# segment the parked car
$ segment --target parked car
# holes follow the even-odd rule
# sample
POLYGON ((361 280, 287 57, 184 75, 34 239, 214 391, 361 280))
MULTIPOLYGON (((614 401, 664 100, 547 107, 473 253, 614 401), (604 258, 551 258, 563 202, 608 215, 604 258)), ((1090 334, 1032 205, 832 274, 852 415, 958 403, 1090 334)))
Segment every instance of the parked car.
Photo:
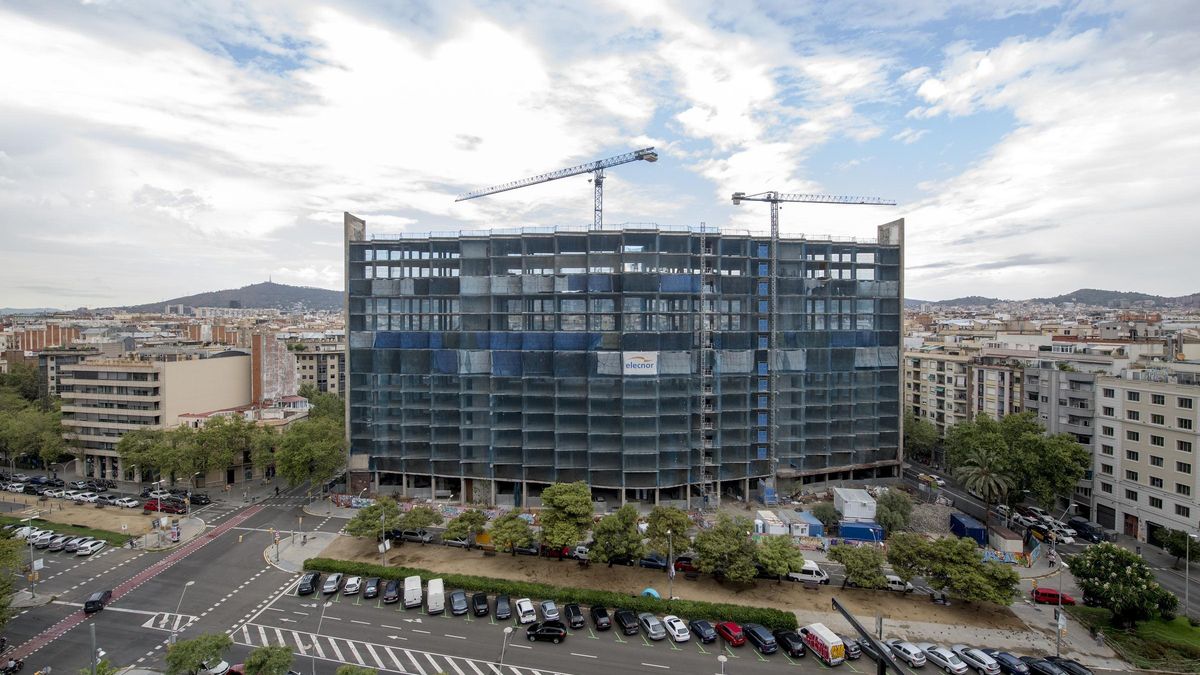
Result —
POLYGON ((464 537, 462 538, 443 538, 442 541, 443 545, 454 547, 467 548, 468 546, 468 540, 464 537))
POLYGON ((964 675, 968 670, 968 666, 952 651, 942 646, 926 642, 915 645, 924 653, 928 662, 948 673, 955 675, 964 675))
POLYGON ((752 623, 748 623, 743 626, 744 633, 749 642, 753 644, 761 654, 771 654, 778 650, 778 644, 771 632, 761 625, 752 623))
POLYGON ((73 499, 75 501, 79 503, 95 503, 98 497, 97 493, 89 491, 77 494, 73 499))
POLYGON ((638 634, 639 628, 636 615, 632 611, 625 609, 617 609, 613 615, 613 619, 619 629, 626 635, 633 635, 638 634))
POLYGON ((1060 593, 1058 590, 1050 588, 1040 587, 1031 590, 1031 596, 1034 602, 1044 604, 1055 604, 1070 605, 1074 605, 1075 601, 1073 597, 1065 593, 1060 593))
POLYGON ((63 550, 69 553, 73 553, 78 551, 79 546, 83 545, 92 541, 93 537, 86 537, 82 536, 80 537, 76 537, 67 541, 64 545, 63 550))
POLYGON ((426 544, 432 541, 432 534, 423 529, 417 529, 415 530, 403 530, 401 536, 404 541, 416 542, 426 544))
POLYGON ((1068 520, 1068 526, 1075 530, 1077 537, 1093 543, 1099 543, 1107 540, 1104 528, 1098 524, 1081 517, 1076 516, 1068 520))
POLYGON ((142 505, 137 499, 135 499, 128 497, 123 497, 115 500, 114 505, 126 508, 136 508, 142 505))
POLYGON ((542 556, 554 559, 562 559, 569 558, 572 552, 572 548, 568 546, 554 547, 542 543, 539 553, 542 556))
POLYGON ((676 643, 686 642, 690 640, 690 633, 686 624, 677 616, 673 615, 669 615, 663 618, 662 622, 668 634, 672 639, 676 643))
POLYGON ((586 620, 579 605, 575 603, 571 603, 564 606, 562 614, 568 626, 572 629, 580 629, 586 626, 586 620))
MULTIPOLYGON (((460 589, 451 592, 448 597, 451 613, 456 616, 466 614, 469 610, 468 599, 465 591, 460 589)), ((486 595, 483 602, 486 608, 486 595)))
POLYGON ((553 620, 534 623, 527 628, 527 637, 529 641, 549 641, 555 644, 559 643, 566 639, 567 633, 566 627, 561 621, 553 620))
POLYGON ((58 488, 51 488, 46 490, 44 496, 57 498, 62 497, 65 490, 58 488))
POLYGON ((173 502, 157 499, 150 499, 145 502, 143 509, 147 511, 157 511, 162 513, 177 514, 185 513, 183 507, 173 502))
POLYGON ((1010 653, 994 649, 985 649, 984 652, 996 660, 1000 668, 1001 672, 1007 675, 1025 675, 1030 672, 1028 665, 1018 657, 1010 653))
POLYGON ((590 608, 590 613, 593 624, 597 631, 605 631, 611 629, 611 618, 606 608, 602 606, 597 605, 590 608))
POLYGON ((648 638, 656 641, 665 639, 667 635, 665 628, 660 620, 653 614, 648 612, 644 612, 638 615, 638 624, 648 638))
POLYGON ((495 600, 494 615, 497 620, 506 620, 512 617, 512 604, 508 595, 498 595, 495 600))
POLYGON ((22 483, 26 482, 30 480, 29 476, 23 473, 16 473, 11 477, 14 482, 18 482, 22 483))
POLYGON ((681 556, 676 558, 673 563, 674 569, 678 572, 699 572, 699 568, 695 566, 695 562, 693 556, 681 556))
POLYGON ((98 504, 108 506, 114 505, 116 501, 120 499, 116 495, 100 494, 95 501, 98 504))
POLYGON ((1052 663, 1070 675, 1093 675, 1093 671, 1074 660, 1064 657, 1047 657, 1046 660, 1052 663))
POLYGON ((327 595, 338 592, 341 588, 344 577, 342 573, 331 573, 326 579, 322 587, 322 592, 327 595))
POLYGON ((230 669, 230 664, 227 662, 218 658, 214 658, 206 662, 202 662, 195 671, 195 675, 226 675, 230 669))
POLYGON ((557 606, 553 600, 544 600, 539 603, 540 611, 544 620, 560 620, 560 615, 557 606))
POLYGON ((638 562, 638 566, 643 568, 663 570, 667 569, 667 563, 666 558, 656 553, 652 553, 642 557, 638 562))
POLYGON ((590 547, 586 545, 580 544, 573 549, 570 557, 578 560, 587 561, 589 560, 590 552, 590 547))
POLYGON ((822 570, 815 561, 807 560, 803 564, 801 570, 789 572, 784 577, 790 581, 814 583, 828 585, 830 581, 829 574, 822 570))
POLYGON ((744 632, 741 626, 734 622, 728 621, 718 623, 715 627, 717 633, 722 638, 731 646, 735 647, 739 647, 745 644, 746 640, 744 632))
POLYGON ((106 546, 106 542, 102 540, 93 540, 81 545, 80 545, 76 552, 77 555, 82 556, 88 556, 100 551, 106 546))
MULTIPOLYGON (((880 653, 876 648, 876 642, 860 638, 856 641, 861 651, 861 652, 873 660, 878 661, 882 658, 880 653)), ((892 653, 887 644, 883 642, 878 642, 878 645, 889 653, 892 653)))
POLYGON ((46 531, 33 541, 33 547, 40 549, 48 548, 50 544, 58 535, 52 531, 46 531))
POLYGON ((1054 663, 1046 659, 1030 656, 1025 656, 1020 658, 1029 668, 1030 673, 1036 675, 1066 675, 1066 671, 1054 663))
POLYGON ((718 636, 716 630, 709 621, 701 619, 695 619, 688 622, 688 626, 691 631, 698 639, 702 643, 706 644, 714 642, 718 636))
POLYGON ((71 489, 69 490, 65 490, 60 496, 61 498, 74 501, 74 497, 83 491, 71 489))
POLYGON ((23 484, 22 493, 29 495, 38 495, 40 490, 44 492, 44 488, 38 485, 30 483, 23 484))
POLYGON ((999 663, 993 658, 981 649, 957 643, 950 648, 967 666, 973 669, 980 675, 999 675, 1001 671, 999 663))
POLYGON ((73 535, 60 535, 54 538, 50 543, 47 548, 51 552, 63 550, 66 542, 73 538, 73 535))
POLYGON ((912 584, 903 580, 899 576, 892 574, 886 574, 885 578, 887 589, 895 592, 906 593, 912 592, 914 588, 912 584))
POLYGON ((1076 533, 1073 529, 1067 527, 1059 521, 1053 521, 1046 526, 1055 533, 1058 542, 1065 544, 1071 544, 1075 543, 1074 537, 1076 533))
POLYGON ((205 493, 193 493, 190 497, 191 504, 197 506, 202 506, 211 504, 212 502, 211 498, 205 493))
POLYGON ((46 480, 46 485, 56 488, 61 488, 65 486, 65 481, 60 478, 53 477, 46 480))
POLYGON ((359 593, 362 587, 362 578, 359 576, 352 576, 347 578, 342 590, 342 595, 354 595, 359 593))
POLYGON ((772 632, 780 649, 789 656, 795 658, 804 657, 806 653, 805 643, 796 631, 783 629, 779 629, 772 632))
POLYGON ((377 597, 379 595, 381 582, 380 578, 374 577, 366 579, 363 583, 362 597, 365 599, 369 599, 377 597))
POLYGON ((516 601, 516 611, 519 624, 526 624, 536 622, 537 615, 531 600, 527 598, 521 598, 516 601))
POLYGON ((913 643, 899 639, 893 639, 886 642, 895 657, 909 664, 910 667, 915 668, 924 666, 926 662, 925 654, 913 643))
POLYGON ((845 658, 848 660, 856 660, 862 657, 861 650, 856 640, 846 635, 839 635, 838 637, 842 640, 845 650, 845 658))
POLYGON ((400 580, 392 579, 386 583, 383 594, 383 602, 386 604, 391 604, 399 602, 401 594, 401 584, 400 580))
POLYGON ((153 499, 164 499, 168 498, 172 496, 171 492, 167 490, 160 490, 152 490, 146 493, 146 497, 153 499))
POLYGON ((472 613, 476 616, 488 616, 490 609, 487 593, 477 592, 471 596, 471 603, 472 613))

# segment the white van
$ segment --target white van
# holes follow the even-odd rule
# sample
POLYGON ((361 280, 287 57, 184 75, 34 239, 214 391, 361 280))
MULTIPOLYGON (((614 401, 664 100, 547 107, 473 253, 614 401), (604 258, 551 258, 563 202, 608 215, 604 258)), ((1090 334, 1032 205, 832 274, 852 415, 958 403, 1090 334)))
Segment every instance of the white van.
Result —
POLYGON ((428 614, 438 614, 444 611, 445 598, 443 580, 439 578, 428 581, 427 590, 426 608, 428 614))
POLYGON ((816 561, 806 560, 803 565, 801 571, 789 572, 786 577, 791 581, 802 582, 809 582, 821 584, 829 584, 830 580, 829 575, 817 565, 816 561))
POLYGON ((404 581, 403 605, 405 609, 420 607, 422 600, 422 586, 420 576, 408 576, 404 581))

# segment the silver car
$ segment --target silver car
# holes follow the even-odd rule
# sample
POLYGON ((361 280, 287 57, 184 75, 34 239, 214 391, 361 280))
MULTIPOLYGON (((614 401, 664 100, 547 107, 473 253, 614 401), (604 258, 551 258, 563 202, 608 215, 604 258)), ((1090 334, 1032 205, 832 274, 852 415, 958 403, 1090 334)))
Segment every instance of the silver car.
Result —
POLYGON ((347 578, 344 586, 342 590, 343 595, 352 595, 357 594, 361 590, 362 580, 360 576, 352 576, 347 578))
POLYGON ((926 656, 917 646, 910 642, 899 639, 893 639, 886 642, 886 643, 896 657, 901 660, 909 664, 910 667, 915 668, 924 666, 926 662, 926 656))
POLYGON ((952 651, 944 647, 932 643, 924 642, 916 645, 926 656, 928 662, 953 675, 964 675, 968 670, 968 666, 952 651))
POLYGON ((961 644, 956 644, 951 647, 951 651, 955 653, 967 666, 976 670, 979 675, 1000 675, 1001 669, 998 662, 989 655, 980 649, 961 644))
POLYGON ((323 584, 322 591, 325 594, 330 594, 337 593, 341 587, 343 579, 343 573, 334 573, 329 576, 323 584))
POLYGON ((638 615, 638 620, 647 638, 654 640, 662 640, 667 637, 666 629, 661 622, 653 613, 645 612, 638 615))
POLYGON ((540 609, 544 620, 560 620, 560 613, 554 601, 550 600, 543 600, 540 604, 540 609))

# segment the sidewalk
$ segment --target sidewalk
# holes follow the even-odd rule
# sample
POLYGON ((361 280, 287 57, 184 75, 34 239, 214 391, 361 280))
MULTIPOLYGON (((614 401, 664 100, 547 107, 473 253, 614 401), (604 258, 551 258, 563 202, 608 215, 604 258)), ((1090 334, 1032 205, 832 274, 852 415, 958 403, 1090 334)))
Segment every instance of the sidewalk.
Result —
POLYGON ((180 519, 180 537, 178 542, 170 541, 167 531, 161 531, 151 532, 137 537, 138 548, 148 551, 155 552, 167 551, 178 547, 200 536, 205 532, 207 525, 203 519, 193 516, 180 519))
POLYGON ((43 606, 53 601, 56 596, 43 592, 34 597, 28 589, 22 589, 15 592, 11 597, 9 606, 14 609, 19 609, 43 606))
POLYGON ((356 516, 360 510, 352 507, 343 507, 335 505, 329 499, 323 500, 315 500, 305 505, 303 509, 306 514, 321 517, 330 517, 344 519, 350 519, 356 516))
POLYGON ((319 556, 322 551, 340 535, 336 533, 324 532, 309 532, 304 534, 298 534, 294 537, 290 536, 282 536, 278 545, 278 554, 275 543, 270 545, 264 550, 264 558, 268 563, 281 570, 293 573, 299 573, 303 571, 303 564, 305 560, 319 556))

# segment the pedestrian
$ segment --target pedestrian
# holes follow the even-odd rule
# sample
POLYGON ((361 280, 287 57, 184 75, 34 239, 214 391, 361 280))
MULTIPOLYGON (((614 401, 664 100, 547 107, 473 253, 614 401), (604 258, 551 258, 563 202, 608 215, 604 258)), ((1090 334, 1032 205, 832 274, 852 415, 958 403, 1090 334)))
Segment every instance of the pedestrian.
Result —
POLYGON ((277 485, 275 488, 275 496, 278 497, 280 493, 280 489, 277 485))

